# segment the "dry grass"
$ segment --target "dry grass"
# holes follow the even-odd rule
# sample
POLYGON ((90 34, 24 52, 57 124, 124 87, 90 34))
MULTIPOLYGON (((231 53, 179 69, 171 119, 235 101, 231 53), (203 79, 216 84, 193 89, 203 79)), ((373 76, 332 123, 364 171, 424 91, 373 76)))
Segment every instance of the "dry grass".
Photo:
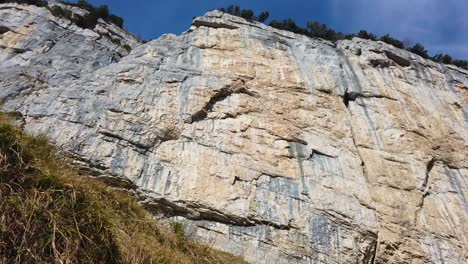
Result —
POLYGON ((113 189, 94 178, 79 176, 76 170, 58 157, 54 148, 50 146, 44 138, 28 136, 12 125, 8 115, 0 113, 0 263, 245 263, 241 259, 197 243, 157 224, 141 206, 126 192, 113 189))

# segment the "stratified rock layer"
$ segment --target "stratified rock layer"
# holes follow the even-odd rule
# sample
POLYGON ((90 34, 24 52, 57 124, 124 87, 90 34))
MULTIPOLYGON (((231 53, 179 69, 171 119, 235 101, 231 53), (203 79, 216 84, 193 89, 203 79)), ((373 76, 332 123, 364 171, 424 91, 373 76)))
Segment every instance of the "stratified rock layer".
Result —
MULTIPOLYGON (((335 44, 275 29, 214 11, 195 19, 191 28, 181 36, 167 35, 137 47, 128 55, 113 63, 109 53, 95 48, 100 39, 88 37, 96 31, 84 31, 71 25, 63 30, 89 41, 76 41, 70 37, 57 36, 58 41, 68 38, 60 53, 7 53, 4 48, 0 65, 4 110, 21 112, 25 129, 34 134, 44 134, 84 166, 100 175, 127 180, 137 187, 145 204, 187 223, 187 231, 190 235, 209 242, 215 247, 240 255, 255 263, 447 263, 467 263, 467 246, 468 136, 468 72, 455 67, 437 64, 386 44, 359 39, 341 41, 335 44), (75 44, 80 47, 80 55, 94 58, 73 68, 80 76, 68 75, 52 66, 44 67, 44 57, 65 66, 72 62, 75 44), (29 75, 38 71, 45 72, 42 82, 24 83, 17 73, 29 75)), ((44 8, 14 6, 30 13, 17 21, 32 20, 36 26, 17 37, 13 48, 31 49, 45 45, 46 40, 31 41, 48 33, 36 30, 53 20, 44 8)), ((0 29, 9 21, 8 5, 0 5, 0 29)), ((13 30, 2 34, 3 47, 8 37, 13 30)), ((13 22, 7 28, 21 27, 13 22)))

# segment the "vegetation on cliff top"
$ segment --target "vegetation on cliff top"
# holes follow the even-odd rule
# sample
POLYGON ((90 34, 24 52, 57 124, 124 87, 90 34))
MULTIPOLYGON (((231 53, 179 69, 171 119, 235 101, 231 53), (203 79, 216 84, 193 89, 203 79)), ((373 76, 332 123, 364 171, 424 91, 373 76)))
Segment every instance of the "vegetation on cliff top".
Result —
MULTIPOLYGON (((405 43, 387 34, 379 38, 374 34, 370 33, 365 30, 361 30, 357 33, 346 34, 336 31, 317 21, 310 21, 306 23, 306 27, 300 27, 292 18, 280 20, 272 19, 268 25, 276 28, 293 32, 311 37, 326 39, 334 42, 343 39, 349 39, 356 37, 377 41, 382 41, 398 48, 405 49, 424 58, 440 63, 451 64, 468 70, 468 60, 455 59, 448 54, 444 54, 440 53, 433 56, 430 56, 424 46, 420 43, 413 44, 409 42, 405 43)), ((123 28, 124 21, 121 17, 111 14, 107 5, 103 5, 95 7, 85 0, 79 0, 75 3, 66 1, 62 1, 63 4, 79 7, 88 11, 89 13, 83 16, 74 14, 69 10, 58 6, 49 7, 53 15, 71 20, 73 22, 80 27, 85 28, 94 28, 100 18, 123 28)), ((219 8, 220 11, 233 15, 241 17, 250 21, 266 22, 270 15, 268 11, 263 11, 257 16, 252 9, 242 9, 236 5, 230 5, 225 8, 219 8)), ((48 7, 47 1, 43 0, 0 0, 0 3, 14 3, 34 5, 44 7, 48 7)))
MULTIPOLYGON (((412 44, 411 42, 405 43, 387 34, 378 38, 376 35, 361 29, 358 33, 346 34, 341 32, 337 32, 326 25, 316 21, 308 21, 305 28, 300 26, 291 18, 280 20, 272 19, 268 25, 278 29, 290 31, 294 33, 305 35, 311 37, 320 38, 334 42, 344 39, 351 39, 354 37, 376 41, 382 41, 398 48, 405 49, 426 59, 445 64, 452 64, 468 70, 468 61, 466 60, 453 59, 449 54, 437 54, 431 57, 421 43, 412 44)), ((226 8, 219 8, 218 10, 253 21, 265 22, 269 16, 269 12, 264 11, 257 17, 252 9, 242 9, 238 6, 231 5, 226 8)))
POLYGON ((55 148, 48 144, 44 138, 28 136, 11 124, 14 116, 0 113, 0 263, 244 263, 241 259, 215 250, 195 242, 185 236, 180 225, 176 224, 172 231, 161 226, 125 191, 113 189, 97 179, 77 174, 77 170, 60 158, 55 148))
POLYGON ((47 6, 48 5, 46 0, 0 0, 0 4, 5 3, 16 3, 20 4, 35 5, 41 7, 47 6))
POLYGON ((226 8, 220 8, 219 10, 226 13, 236 16, 242 17, 247 20, 253 21, 257 21, 263 23, 267 20, 269 16, 269 12, 266 11, 262 12, 257 17, 252 9, 242 9, 238 6, 230 5, 226 8))
POLYGON ((90 13, 86 14, 88 15, 82 16, 77 15, 73 20, 77 25, 83 28, 94 28, 100 18, 104 20, 112 23, 123 29, 124 21, 121 17, 109 13, 109 9, 107 5, 103 5, 95 7, 91 4, 85 0, 79 0, 75 3, 66 1, 62 2, 67 5, 76 6, 86 10, 90 13))
POLYGON ((75 14, 68 9, 61 7, 57 5, 49 7, 47 1, 43 0, 0 0, 0 3, 15 3, 22 4, 35 5, 41 7, 46 7, 50 9, 53 15, 58 17, 65 18, 73 22, 77 25, 82 28, 88 28, 93 29, 97 25, 99 18, 114 24, 123 29, 124 20, 120 17, 110 13, 107 5, 103 5, 96 7, 91 4, 85 0, 78 0, 76 3, 67 1, 61 1, 61 3, 66 5, 79 7, 89 12, 87 14, 82 16, 82 15, 75 14))

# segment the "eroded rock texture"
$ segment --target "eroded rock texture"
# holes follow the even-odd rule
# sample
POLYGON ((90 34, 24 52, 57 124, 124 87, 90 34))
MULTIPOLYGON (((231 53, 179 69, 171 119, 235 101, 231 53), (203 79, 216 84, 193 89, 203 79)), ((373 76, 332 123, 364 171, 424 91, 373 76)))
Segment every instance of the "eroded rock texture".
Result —
POLYGON ((468 72, 454 67, 437 64, 383 43, 359 39, 345 40, 335 44, 275 29, 215 11, 195 19, 191 28, 181 36, 167 35, 137 47, 128 55, 113 63, 100 37, 89 37, 97 32, 84 31, 71 25, 60 29, 66 37, 57 36, 57 43, 65 39, 70 47, 62 46, 63 53, 41 53, 35 49, 48 43, 42 37, 53 29, 36 31, 46 25, 56 25, 44 9, 14 6, 30 12, 14 23, 7 17, 20 13, 8 11, 9 4, 0 7, 0 26, 15 29, 1 35, 4 44, 12 32, 22 32, 2 52, 1 73, 1 95, 4 101, 3 109, 22 113, 25 130, 35 134, 44 134, 83 165, 101 175, 128 180, 137 187, 147 205, 187 222, 187 233, 220 249, 244 256, 248 261, 259 263, 467 263, 467 247, 468 135, 468 72), (95 58, 72 67, 77 76, 53 67, 55 62, 65 65, 73 62, 74 45, 79 46, 80 54, 95 58), (40 71, 45 76, 44 83, 32 85, 18 77, 17 72, 29 75, 40 71), (34 22, 34 29, 20 29, 24 20, 34 22), (44 58, 50 58, 51 66, 44 67, 44 58), (17 48, 34 52, 18 53, 17 48), (88 41, 74 41, 81 37, 88 41))
MULTIPOLYGON (((29 94, 53 85, 61 85, 66 86, 69 81, 78 79, 84 74, 89 73, 117 61, 128 53, 131 48, 140 45, 141 41, 115 25, 100 21, 94 30, 80 28, 68 20, 53 16, 48 9, 32 6, 13 4, 0 4, 0 79, 2 87, 0 91, 0 98, 7 100, 12 99, 18 101, 24 100, 29 94)), ((57 3, 50 6, 57 5, 78 14, 84 15, 87 11, 57 3)))

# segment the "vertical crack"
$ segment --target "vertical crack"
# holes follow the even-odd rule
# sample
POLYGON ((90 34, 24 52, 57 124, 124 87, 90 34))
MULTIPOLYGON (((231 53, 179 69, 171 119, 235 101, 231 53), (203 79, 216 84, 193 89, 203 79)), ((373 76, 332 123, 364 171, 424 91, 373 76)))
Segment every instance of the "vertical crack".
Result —
MULTIPOLYGON (((361 154, 356 141, 356 136, 351 119, 352 116, 349 107, 349 102, 357 100, 358 94, 354 92, 350 92, 347 88, 342 97, 343 102, 346 108, 346 112, 348 113, 348 124, 350 128, 352 142, 355 149, 358 157, 362 164, 360 164, 364 178, 367 184, 367 187, 369 187, 368 171, 364 160, 361 154)), ((371 264, 375 264, 378 257, 378 251, 380 243, 379 237, 379 233, 380 225, 377 219, 377 226, 378 224, 377 230, 375 236, 375 241, 370 247, 365 254, 364 263, 371 264)), ((377 216, 377 212, 376 213, 377 216)))
POLYGON ((425 191, 425 190, 427 186, 429 175, 429 174, 433 168, 435 164, 436 160, 435 158, 431 158, 431 160, 427 163, 426 168, 426 176, 422 186, 423 190, 425 191))
POLYGON ((367 262, 371 264, 375 264, 375 263, 377 256, 379 242, 379 238, 377 233, 377 238, 372 248, 371 253, 372 253, 371 257, 370 262, 367 262))
POLYGON ((343 102, 347 109, 348 107, 349 109, 349 104, 350 98, 349 93, 346 91, 343 96, 343 102))
POLYGON ((377 233, 378 234, 373 234, 371 235, 373 240, 372 241, 369 245, 367 245, 363 252, 364 254, 361 262, 359 263, 368 264, 375 264, 376 262, 377 257, 377 253, 379 249, 379 234, 377 233))
POLYGON ((424 207, 425 199, 430 193, 429 191, 429 187, 428 185, 430 172, 431 172, 437 160, 433 157, 429 161, 426 166, 426 173, 425 178, 421 187, 422 197, 421 195, 421 200, 419 204, 415 213, 415 225, 417 225, 418 224, 421 217, 422 209, 424 207))
MULTIPOLYGON (((368 180, 368 178, 366 166, 358 147, 355 139, 355 135, 351 121, 352 120, 349 120, 349 124, 351 131, 351 138, 354 146, 357 152, 358 157, 361 162, 361 166, 363 173, 364 176, 367 183, 369 183, 368 180)), ((349 112, 349 111, 347 112, 351 115, 349 112)), ((348 94, 347 91, 346 94, 348 94)))
POLYGON ((430 161, 427 163, 426 168, 426 173, 425 178, 423 182, 421 190, 423 194, 423 197, 425 197, 428 195, 429 191, 428 183, 429 179, 429 175, 432 170, 434 166, 436 161, 437 161, 436 159, 432 157, 430 161))

